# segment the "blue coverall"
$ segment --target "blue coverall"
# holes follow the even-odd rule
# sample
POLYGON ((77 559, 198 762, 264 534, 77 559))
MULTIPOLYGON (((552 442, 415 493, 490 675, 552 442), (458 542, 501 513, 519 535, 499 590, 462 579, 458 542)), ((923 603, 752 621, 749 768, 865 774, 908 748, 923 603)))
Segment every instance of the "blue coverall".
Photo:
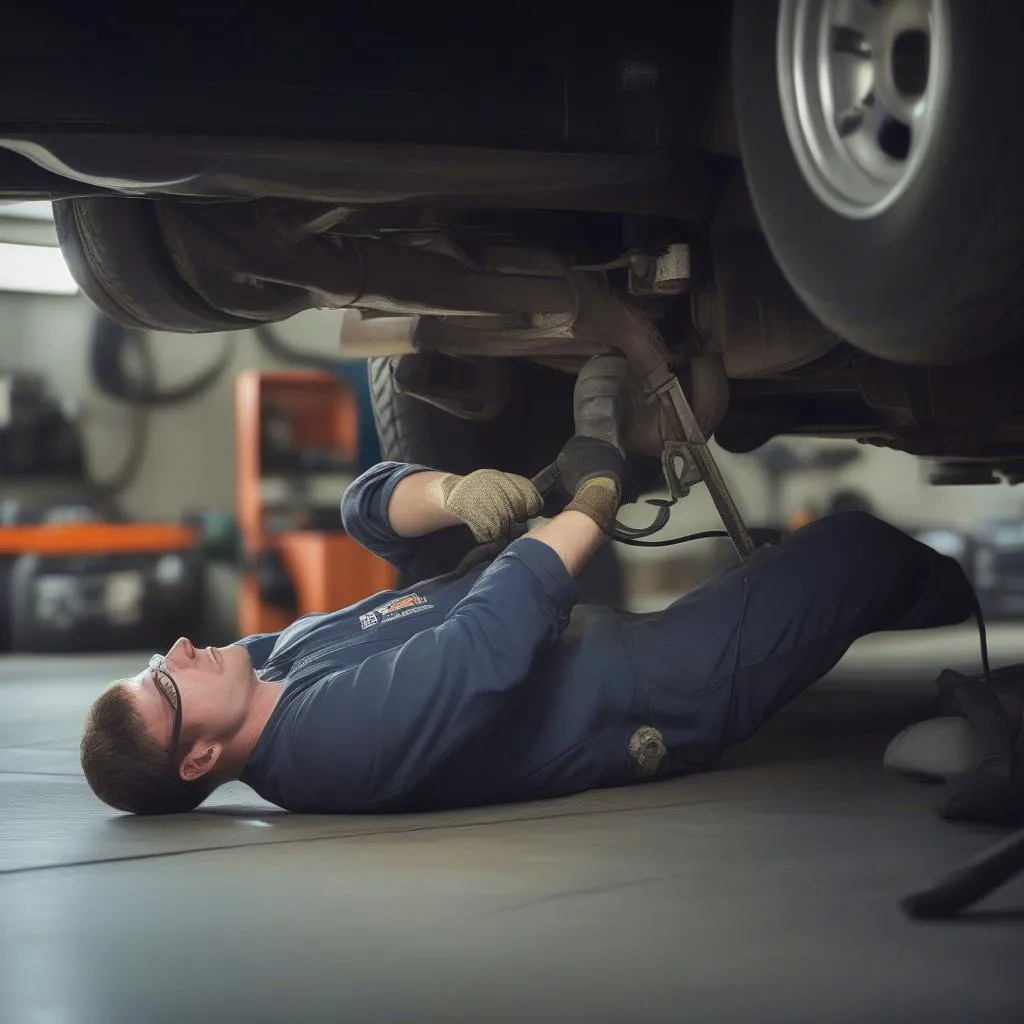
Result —
POLYGON ((306 616, 280 633, 243 639, 262 678, 287 684, 240 778, 284 809, 312 812, 373 812, 419 810, 555 796, 708 768, 724 748, 750 737, 770 715, 829 670, 855 639, 869 632, 939 626, 965 620, 972 611, 972 591, 958 564, 868 514, 852 512, 821 520, 717 576, 661 612, 637 615, 601 607, 576 606, 577 587, 552 549, 526 536, 492 558, 452 571, 474 544, 468 529, 456 526, 419 539, 399 538, 388 525, 387 502, 401 477, 425 468, 385 462, 362 474, 341 499, 343 523, 350 535, 420 583, 329 614, 306 616))

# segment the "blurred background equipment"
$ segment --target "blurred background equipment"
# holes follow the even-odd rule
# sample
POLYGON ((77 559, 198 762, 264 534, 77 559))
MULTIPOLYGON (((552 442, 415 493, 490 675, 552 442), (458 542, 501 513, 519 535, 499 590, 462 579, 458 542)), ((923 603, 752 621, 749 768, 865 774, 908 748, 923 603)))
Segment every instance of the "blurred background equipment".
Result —
POLYGON ((42 375, 0 373, 0 476, 5 480, 15 477, 41 477, 80 478, 84 471, 84 457, 77 424, 52 394, 42 375))
POLYGON ((811 505, 805 503, 794 509, 787 510, 784 499, 785 485, 796 475, 802 473, 813 474, 824 482, 861 458, 861 450, 852 446, 839 447, 810 445, 795 446, 782 441, 772 441, 751 453, 751 457, 761 468, 765 475, 767 486, 767 500, 764 512, 768 526, 784 530, 796 529, 821 515, 854 510, 873 512, 873 504, 863 493, 850 488, 835 490, 823 500, 811 505))
POLYGON ((9 647, 20 652, 65 652, 164 649, 180 634, 193 634, 202 622, 203 598, 202 558, 193 529, 172 525, 94 523, 0 529, 0 551, 15 556, 7 574, 9 647))
POLYGON ((984 618, 991 621, 1024 619, 1024 515, 1018 517, 985 519, 965 526, 928 527, 911 531, 918 539, 960 563, 975 589, 984 618))
POLYGON ((969 560, 968 572, 976 590, 984 615, 992 620, 1024 618, 1024 517, 1015 519, 982 521, 966 532, 964 543, 969 560))
POLYGON ((244 563, 238 606, 239 635, 280 630, 300 615, 337 609, 397 584, 394 569, 344 534, 339 515, 340 496, 359 471, 358 404, 352 387, 323 370, 269 372, 243 371, 236 380, 237 518, 241 533, 244 563))
POLYGON ((126 327, 99 314, 94 319, 90 342, 90 367, 93 384, 99 393, 128 408, 131 418, 127 450, 120 464, 108 478, 96 483, 110 492, 121 493, 135 482, 146 454, 151 412, 190 404, 211 389, 222 376, 231 360, 232 350, 229 342, 225 342, 217 359, 187 381, 168 388, 158 386, 155 360, 148 332, 126 327))
POLYGON ((203 557, 195 529, 186 526, 130 522, 121 509, 117 497, 134 479, 145 455, 145 403, 161 401, 153 389, 132 392, 113 368, 121 369, 120 350, 130 332, 100 319, 93 336, 93 376, 101 390, 139 406, 136 428, 128 432, 129 452, 112 478, 98 481, 90 475, 79 419, 70 403, 58 401, 43 374, 14 372, 0 375, 0 648, 24 652, 127 650, 165 647, 181 634, 194 631, 203 621, 203 557))

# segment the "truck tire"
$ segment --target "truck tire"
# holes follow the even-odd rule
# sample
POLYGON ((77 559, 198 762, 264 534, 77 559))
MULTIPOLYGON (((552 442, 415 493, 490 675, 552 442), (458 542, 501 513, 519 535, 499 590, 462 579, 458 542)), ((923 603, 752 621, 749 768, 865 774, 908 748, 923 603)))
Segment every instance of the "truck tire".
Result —
POLYGON ((750 191, 767 239, 786 277, 813 313, 841 337, 869 353, 896 362, 925 365, 962 362, 1011 343, 1024 333, 1024 134, 1018 125, 1024 98, 1024 7, 1016 0, 969 3, 956 0, 909 0, 887 5, 839 5, 823 0, 736 0, 733 27, 733 75, 740 144, 750 191))
POLYGON ((185 333, 202 333, 251 328, 253 322, 213 309, 180 278, 171 261, 157 223, 154 200, 116 197, 61 199, 53 202, 53 212, 59 243, 72 275, 87 298, 112 320, 130 328, 185 333))
POLYGON ((367 371, 375 424, 383 460, 414 463, 449 472, 464 474, 487 465, 487 454, 484 450, 483 425, 463 420, 414 397, 398 393, 394 386, 391 358, 381 357, 368 360, 367 371))
POLYGON ((396 391, 389 357, 368 360, 368 380, 383 459, 416 462, 449 472, 464 474, 485 466, 531 477, 555 459, 562 446, 573 434, 572 396, 574 379, 570 374, 521 360, 510 360, 510 393, 506 405, 492 420, 477 422, 462 419, 418 398, 396 391))

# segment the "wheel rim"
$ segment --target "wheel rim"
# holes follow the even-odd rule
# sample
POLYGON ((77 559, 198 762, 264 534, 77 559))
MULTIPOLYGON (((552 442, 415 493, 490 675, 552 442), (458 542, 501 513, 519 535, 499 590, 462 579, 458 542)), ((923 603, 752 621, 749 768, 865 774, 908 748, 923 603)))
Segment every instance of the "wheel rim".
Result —
POLYGON ((784 122, 795 157, 810 188, 829 208, 846 218, 864 219, 876 216, 897 201, 918 175, 935 140, 949 90, 948 0, 781 0, 776 50, 778 86, 784 122))

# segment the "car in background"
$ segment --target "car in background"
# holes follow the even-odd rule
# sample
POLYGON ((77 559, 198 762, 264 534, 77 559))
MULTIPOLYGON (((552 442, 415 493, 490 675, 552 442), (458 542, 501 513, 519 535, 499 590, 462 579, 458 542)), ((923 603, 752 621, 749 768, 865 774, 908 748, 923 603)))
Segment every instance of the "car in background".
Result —
MULTIPOLYGON (((226 7, 79 5, 52 19, 42 4, 6 10, 0 44, 0 202, 51 198, 63 252, 81 289, 108 317, 134 328, 190 333, 249 330, 311 307, 346 308, 341 351, 368 361, 384 456, 461 471, 485 464, 533 474, 570 434, 572 375, 589 355, 617 347, 634 356, 632 329, 660 340, 703 429, 728 451, 751 451, 780 433, 851 438, 938 459, 937 477, 960 482, 1024 478, 1024 132, 1024 10, 1016 0, 739 0, 690 2, 640 7, 565 4, 530 10, 444 5, 249 5, 243 15, 226 7)), ((654 466, 664 437, 630 442, 654 466)))

